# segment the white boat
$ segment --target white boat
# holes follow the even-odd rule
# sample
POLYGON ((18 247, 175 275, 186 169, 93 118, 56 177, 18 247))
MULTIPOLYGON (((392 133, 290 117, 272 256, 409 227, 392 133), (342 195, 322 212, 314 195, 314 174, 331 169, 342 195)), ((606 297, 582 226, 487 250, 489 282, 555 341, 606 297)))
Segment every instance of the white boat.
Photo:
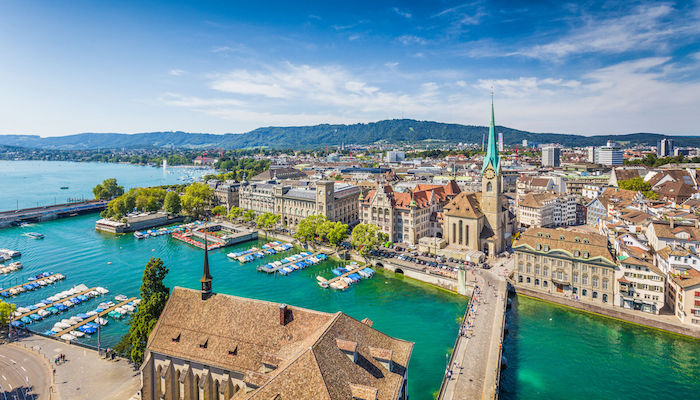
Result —
POLYGON ((74 331, 70 331, 69 334, 79 338, 79 337, 83 337, 85 334, 83 332, 76 330, 72 330, 74 331))
POLYGON ((132 300, 134 301, 132 302, 134 306, 138 306, 140 304, 141 300, 142 299, 134 299, 136 300, 132 300))
POLYGON ((75 340, 75 336, 74 336, 70 334, 65 334, 60 337, 60 338, 64 340, 70 341, 75 340))
POLYGON ((86 315, 91 316, 93 316, 99 314, 95 311, 94 310, 86 312, 86 315))
POLYGON ((61 322, 57 322, 54 326, 52 330, 56 331, 54 332, 59 332, 68 328, 70 328, 71 325, 61 322))
POLYGON ((97 292, 100 294, 107 294, 109 291, 106 289, 102 287, 96 287, 95 290, 97 292))
POLYGON ((128 297, 124 295, 117 295, 116 297, 115 295, 115 300, 119 302, 120 302, 124 301, 128 299, 128 297))
POLYGON ((107 325, 108 321, 109 320, 99 317, 94 320, 95 324, 96 323, 103 326, 106 325, 107 325))
POLYGON ((126 310, 129 313, 133 313, 135 311, 135 307, 127 304, 121 307, 126 310))
POLYGON ((73 325, 77 324, 83 321, 83 319, 77 316, 74 316, 70 318, 69 319, 73 325))

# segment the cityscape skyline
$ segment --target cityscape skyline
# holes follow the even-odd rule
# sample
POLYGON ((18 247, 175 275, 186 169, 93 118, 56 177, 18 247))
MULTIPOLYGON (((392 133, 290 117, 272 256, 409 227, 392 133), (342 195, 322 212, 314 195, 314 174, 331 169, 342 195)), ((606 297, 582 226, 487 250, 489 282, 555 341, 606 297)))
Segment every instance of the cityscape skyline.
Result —
POLYGON ((139 132, 177 130, 193 132, 240 133, 264 126, 285 126, 364 122, 401 118, 487 126, 484 116, 492 84, 504 116, 499 125, 537 132, 556 132, 588 135, 642 132, 692 135, 699 121, 692 108, 700 98, 699 2, 627 2, 623 5, 594 3, 583 6, 568 4, 530 4, 444 1, 431 4, 409 3, 299 4, 292 10, 281 7, 218 3, 140 4, 129 2, 95 7, 84 1, 58 6, 48 3, 6 3, 0 19, 0 50, 5 55, 0 80, 6 94, 0 99, 1 134, 37 134, 50 137, 83 132, 139 132))

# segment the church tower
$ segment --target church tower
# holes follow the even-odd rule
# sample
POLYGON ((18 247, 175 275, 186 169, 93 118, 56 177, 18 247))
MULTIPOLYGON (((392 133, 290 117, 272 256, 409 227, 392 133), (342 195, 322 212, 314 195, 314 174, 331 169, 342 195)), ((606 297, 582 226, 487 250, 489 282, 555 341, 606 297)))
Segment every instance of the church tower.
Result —
POLYGON ((201 283, 201 292, 202 300, 207 300, 211 296, 212 292, 212 277, 209 272, 208 251, 207 233, 205 229, 204 234, 204 250, 205 250, 204 254, 203 275, 200 281, 201 283))
POLYGON ((481 207, 483 212, 494 235, 489 241, 488 250, 491 257, 503 250, 505 223, 502 200, 503 195, 502 186, 500 158, 499 156, 495 131, 495 124, 493 98, 493 93, 492 91, 491 118, 488 140, 487 151, 482 169, 482 184, 481 207))

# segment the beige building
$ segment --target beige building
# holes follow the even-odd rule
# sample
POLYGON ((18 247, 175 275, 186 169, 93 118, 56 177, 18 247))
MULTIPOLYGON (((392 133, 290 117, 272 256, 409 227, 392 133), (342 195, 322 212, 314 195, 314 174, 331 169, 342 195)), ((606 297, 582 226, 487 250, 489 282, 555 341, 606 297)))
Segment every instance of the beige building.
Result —
POLYGON ((482 169, 481 193, 462 193, 456 197, 445 207, 443 228, 446 248, 442 251, 449 256, 464 259, 464 252, 471 250, 481 251, 492 257, 500 253, 506 249, 506 240, 508 236, 509 214, 503 194, 501 166, 500 159, 496 145, 494 112, 492 103, 492 115, 487 152, 482 169))
POLYGON ((370 320, 358 321, 340 312, 327 313, 265 301, 212 293, 212 280, 208 272, 207 252, 201 291, 175 287, 149 338, 141 370, 141 400, 277 400, 290 399, 351 400, 407 400, 407 370, 413 347, 412 343, 390 337, 374 329, 370 320))
POLYGON ((254 211, 259 214, 268 212, 280 215, 282 223, 289 226, 296 226, 300 220, 312 215, 323 215, 332 221, 339 221, 351 225, 356 224, 359 220, 359 209, 358 200, 361 192, 359 187, 343 183, 337 183, 330 181, 319 181, 315 183, 303 182, 293 185, 282 183, 245 183, 240 187, 239 201, 240 207, 254 211))
POLYGON ((617 280, 619 287, 619 305, 624 308, 644 311, 649 313, 658 314, 660 309, 664 306, 665 277, 662 271, 654 265, 646 261, 637 258, 633 256, 620 256, 619 268, 617 280))
POLYGON ((601 235, 567 231, 559 229, 531 228, 522 234, 513 245, 516 269, 516 283, 527 288, 545 293, 556 294, 592 303, 616 305, 614 283, 618 269, 617 264, 609 248, 607 238, 601 235))
POLYGON ((666 302, 679 320, 683 323, 694 326, 700 326, 700 271, 694 269, 690 269, 683 273, 673 274, 669 275, 667 289, 666 287, 667 297, 666 302))
POLYGON ((394 191, 391 185, 377 185, 376 189, 368 192, 367 196, 362 198, 360 202, 360 216, 363 223, 376 225, 394 241, 413 244, 417 244, 421 238, 443 236, 442 226, 439 222, 439 215, 442 211, 445 204, 461 191, 455 181, 451 181, 444 186, 419 184, 411 191, 403 193, 394 191))

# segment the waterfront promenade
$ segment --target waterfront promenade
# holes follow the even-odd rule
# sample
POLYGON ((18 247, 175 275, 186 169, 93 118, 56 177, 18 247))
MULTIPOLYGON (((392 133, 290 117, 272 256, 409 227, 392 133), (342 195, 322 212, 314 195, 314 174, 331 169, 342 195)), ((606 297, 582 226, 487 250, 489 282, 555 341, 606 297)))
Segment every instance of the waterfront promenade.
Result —
POLYGON ((131 398, 138 390, 140 382, 138 371, 124 359, 107 360, 99 356, 95 350, 69 344, 37 335, 31 335, 11 344, 25 352, 32 352, 45 358, 47 364, 45 369, 46 379, 50 379, 51 374, 55 371, 53 390, 50 397, 40 397, 45 399, 78 400, 98 399, 107 400, 122 400, 131 398), (65 354, 67 361, 57 364, 53 362, 59 354, 65 354))

